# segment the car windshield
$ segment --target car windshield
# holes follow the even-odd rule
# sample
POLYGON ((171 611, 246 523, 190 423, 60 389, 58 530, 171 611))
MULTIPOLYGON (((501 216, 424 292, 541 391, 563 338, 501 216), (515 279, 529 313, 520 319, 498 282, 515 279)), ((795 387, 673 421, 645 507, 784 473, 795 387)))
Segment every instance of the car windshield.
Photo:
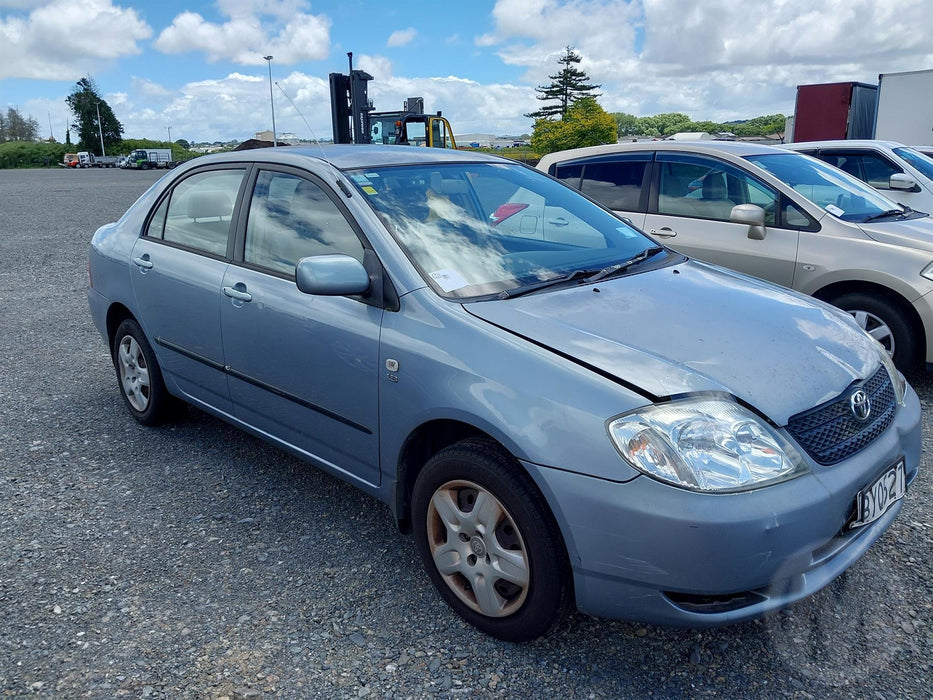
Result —
POLYGON ((909 147, 900 147, 892 149, 895 153, 929 179, 933 180, 933 158, 909 147))
POLYGON ((651 258, 666 259, 652 240, 575 191, 535 171, 516 164, 469 163, 380 167, 352 171, 348 174, 427 281, 443 296, 460 299, 514 295, 595 275, 625 274, 630 268, 651 258))
POLYGON ((844 220, 860 223, 884 216, 904 213, 904 208, 861 181, 838 169, 814 158, 799 153, 788 152, 776 154, 766 154, 746 156, 747 160, 766 170, 805 197, 828 212, 844 220))

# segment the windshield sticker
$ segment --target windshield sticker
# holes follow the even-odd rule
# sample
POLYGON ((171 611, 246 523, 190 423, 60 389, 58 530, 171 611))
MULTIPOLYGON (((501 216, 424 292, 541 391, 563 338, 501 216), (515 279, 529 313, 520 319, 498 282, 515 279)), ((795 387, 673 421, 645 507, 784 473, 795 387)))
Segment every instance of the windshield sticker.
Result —
POLYGON ((468 286, 467 280, 455 270, 445 269, 430 273, 430 277, 445 292, 450 292, 468 286))
POLYGON ((625 238, 630 239, 638 237, 638 234, 632 229, 628 227, 617 227, 615 230, 625 238))
POLYGON ((360 185, 366 185, 370 183, 370 181, 367 175, 359 174, 354 174, 351 176, 354 182, 360 185))
POLYGON ((838 217, 842 217, 845 213, 843 210, 836 206, 831 204, 825 206, 826 211, 838 217))
POLYGON ((371 195, 377 195, 378 191, 373 187, 368 184, 361 187, 361 188, 366 194, 371 195))

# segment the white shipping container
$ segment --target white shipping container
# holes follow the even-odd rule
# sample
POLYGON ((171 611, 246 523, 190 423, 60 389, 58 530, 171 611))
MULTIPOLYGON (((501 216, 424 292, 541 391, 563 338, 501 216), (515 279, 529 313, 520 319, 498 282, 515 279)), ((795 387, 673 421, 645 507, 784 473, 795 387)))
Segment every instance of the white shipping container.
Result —
POLYGON ((875 127, 875 139, 895 141, 912 146, 924 146, 933 145, 933 69, 907 72, 879 74, 878 106, 875 127))

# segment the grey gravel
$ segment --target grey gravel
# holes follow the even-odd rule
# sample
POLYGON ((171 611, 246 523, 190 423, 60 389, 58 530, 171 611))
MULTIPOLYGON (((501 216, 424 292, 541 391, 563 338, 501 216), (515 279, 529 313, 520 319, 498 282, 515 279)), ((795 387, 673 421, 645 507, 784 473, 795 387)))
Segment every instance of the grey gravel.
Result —
MULTIPOLYGON (((529 698, 716 697, 933 699, 933 535, 930 436, 925 432, 922 471, 896 524, 854 569, 816 596, 768 619, 717 630, 681 630, 573 616, 554 637, 515 646, 485 637, 458 620, 438 598, 421 569, 412 541, 395 530, 388 508, 368 496, 194 409, 174 425, 152 430, 137 425, 123 408, 108 354, 86 311, 86 248, 95 227, 118 217, 159 174, 113 170, 0 171, 0 553, 0 696, 56 698, 529 698)), ((911 377, 930 419, 933 379, 920 373, 911 377)))

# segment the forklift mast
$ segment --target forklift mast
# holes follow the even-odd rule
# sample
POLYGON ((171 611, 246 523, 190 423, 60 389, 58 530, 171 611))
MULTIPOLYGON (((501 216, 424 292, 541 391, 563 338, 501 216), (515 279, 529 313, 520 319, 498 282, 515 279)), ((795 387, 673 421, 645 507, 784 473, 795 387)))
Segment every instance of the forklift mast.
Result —
POLYGON ((422 97, 412 97, 406 100, 402 111, 390 112, 374 112, 372 103, 368 96, 367 84, 374 77, 364 71, 352 69, 352 53, 348 53, 350 69, 349 74, 333 73, 329 75, 332 118, 333 140, 335 144, 368 144, 372 143, 414 145, 442 148, 456 148, 452 128, 439 110, 436 115, 424 115, 424 101, 422 97))

